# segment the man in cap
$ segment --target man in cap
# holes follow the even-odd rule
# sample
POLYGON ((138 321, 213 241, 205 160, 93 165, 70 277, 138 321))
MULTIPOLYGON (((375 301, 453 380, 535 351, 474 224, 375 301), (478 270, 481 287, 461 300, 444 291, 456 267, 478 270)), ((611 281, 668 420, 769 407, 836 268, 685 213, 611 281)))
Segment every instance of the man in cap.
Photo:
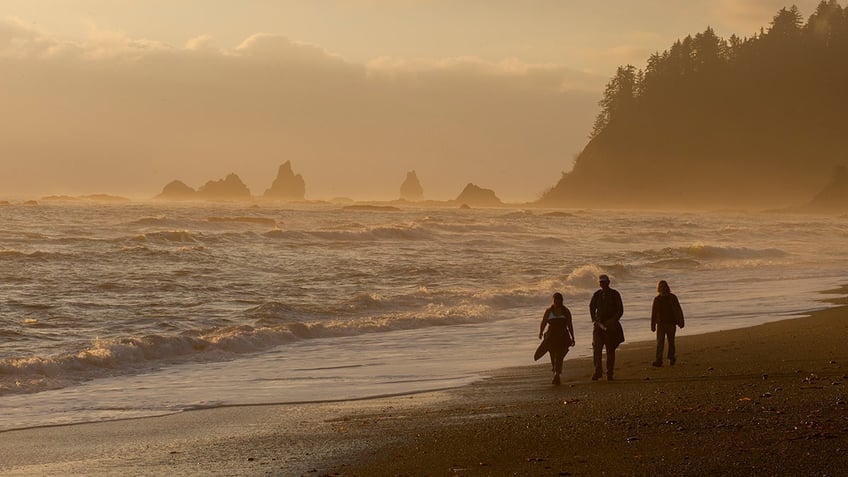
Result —
POLYGON ((601 288, 594 293, 590 302, 590 314, 593 324, 593 349, 594 373, 591 380, 599 380, 603 375, 602 358, 603 348, 606 347, 607 359, 607 380, 613 380, 615 360, 615 350, 624 340, 623 330, 620 324, 620 320, 623 314, 623 305, 621 297, 618 291, 610 288, 610 279, 606 274, 599 275, 599 284, 601 288))

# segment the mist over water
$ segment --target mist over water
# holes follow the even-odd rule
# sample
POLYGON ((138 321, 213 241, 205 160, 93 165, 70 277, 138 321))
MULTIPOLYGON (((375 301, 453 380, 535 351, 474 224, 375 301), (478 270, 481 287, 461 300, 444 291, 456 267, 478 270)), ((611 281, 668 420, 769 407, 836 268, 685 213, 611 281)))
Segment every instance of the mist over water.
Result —
POLYGON ((350 210, 331 205, 264 206, 140 203, 104 205, 56 203, 37 207, 20 205, 0 206, 0 262, 3 270, 0 324, 0 429, 156 414, 220 405, 348 399, 454 386, 479 378, 487 369, 531 363, 540 317, 553 292, 561 291, 574 316, 578 344, 569 357, 589 354, 591 341, 587 304, 599 273, 609 273, 625 304, 624 328, 629 342, 650 338, 648 315, 657 279, 667 279, 688 314, 685 334, 736 327, 797 315, 826 306, 818 292, 840 285, 848 265, 848 218, 755 214, 520 210, 508 209, 463 210, 453 209, 350 210))

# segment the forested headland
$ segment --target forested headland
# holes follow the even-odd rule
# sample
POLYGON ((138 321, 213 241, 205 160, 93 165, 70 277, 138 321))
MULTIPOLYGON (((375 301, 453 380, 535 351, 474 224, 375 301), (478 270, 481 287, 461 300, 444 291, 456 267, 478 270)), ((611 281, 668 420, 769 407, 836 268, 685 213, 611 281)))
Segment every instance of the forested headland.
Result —
POLYGON ((748 37, 719 38, 712 28, 675 42, 668 50, 652 54, 643 70, 630 65, 619 67, 606 87, 589 142, 576 159, 572 170, 563 174, 558 183, 543 194, 539 204, 552 206, 679 207, 707 206, 780 207, 806 203, 828 184, 836 168, 848 164, 848 10, 834 0, 822 1, 806 22, 796 6, 779 9, 769 26, 748 37))

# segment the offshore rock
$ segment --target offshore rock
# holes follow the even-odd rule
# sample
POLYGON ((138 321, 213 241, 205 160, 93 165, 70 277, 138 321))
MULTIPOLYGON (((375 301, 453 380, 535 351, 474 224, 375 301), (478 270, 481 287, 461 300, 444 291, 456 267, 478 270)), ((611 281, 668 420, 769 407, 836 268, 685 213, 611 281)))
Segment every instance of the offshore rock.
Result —
POLYGON ((271 199, 294 200, 304 200, 305 196, 305 182, 302 176, 293 172, 290 161, 287 161, 279 167, 277 176, 273 182, 270 188, 265 191, 264 197, 271 199))
POLYGON ((236 174, 230 173, 225 179, 214 181, 209 181, 198 189, 197 193, 197 197, 202 199, 221 200, 247 200, 251 199, 251 194, 248 188, 236 174))
POLYGON ((470 206, 499 206, 503 205, 502 201, 496 196, 493 190, 481 188, 472 183, 468 183, 461 194, 457 197, 456 202, 469 205, 470 206))
POLYGON ((174 180, 166 185, 161 193, 155 199, 172 200, 188 200, 195 199, 197 194, 195 190, 179 180, 174 180))
POLYGON ((423 189, 417 176, 416 172, 413 170, 408 172, 406 178, 400 187, 400 198, 404 200, 413 201, 420 201, 423 197, 423 189))

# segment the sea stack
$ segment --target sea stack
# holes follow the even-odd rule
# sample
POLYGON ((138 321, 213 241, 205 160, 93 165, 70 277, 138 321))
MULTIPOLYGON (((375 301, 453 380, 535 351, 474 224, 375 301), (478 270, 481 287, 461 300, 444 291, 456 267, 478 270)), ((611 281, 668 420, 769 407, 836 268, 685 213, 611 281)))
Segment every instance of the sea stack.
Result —
POLYGON ((302 176, 293 172, 290 160, 286 162, 279 167, 277 176, 273 182, 270 188, 265 191, 264 197, 268 199, 291 200, 304 200, 305 196, 305 182, 302 176))
POLYGON ((214 181, 209 181, 198 189, 197 194, 198 198, 210 200, 247 200, 251 199, 251 194, 248 188, 236 174, 230 173, 225 179, 214 181))
POLYGON ((472 206, 494 207, 503 205, 502 201, 496 196, 493 190, 481 188, 472 183, 468 183, 461 194, 457 197, 456 202, 472 206))
POLYGON ((179 180, 174 180, 166 185, 156 199, 171 200, 188 200, 195 199, 197 194, 195 190, 179 180))
POLYGON ((420 201, 423 197, 423 189, 414 169, 413 171, 408 172, 406 178, 400 187, 400 198, 404 200, 413 201, 420 201))

